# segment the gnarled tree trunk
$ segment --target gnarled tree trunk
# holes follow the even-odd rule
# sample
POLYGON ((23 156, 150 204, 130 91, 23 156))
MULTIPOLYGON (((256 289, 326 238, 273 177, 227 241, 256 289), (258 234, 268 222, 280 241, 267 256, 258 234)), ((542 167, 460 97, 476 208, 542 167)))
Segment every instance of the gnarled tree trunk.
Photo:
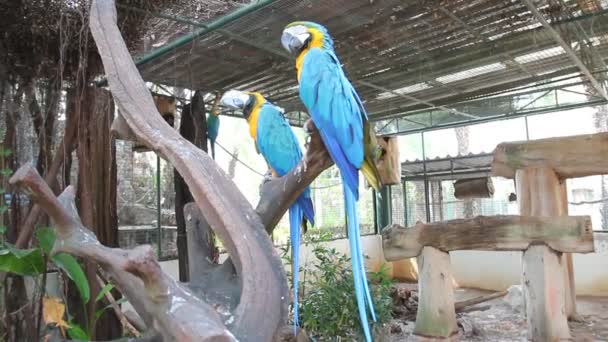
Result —
MULTIPOLYGON (((189 271, 188 249, 186 227, 186 221, 184 217, 184 207, 187 203, 195 201, 194 200, 188 186, 177 170, 174 173, 175 199, 175 209, 177 228, 177 242, 179 262, 179 278, 181 282, 190 280, 189 271)), ((183 108, 181 118, 179 133, 186 139, 204 151, 208 153, 207 142, 207 129, 205 112, 205 105, 202 91, 197 91, 194 95, 191 103, 183 108)), ((218 254, 217 247, 213 244, 214 238, 206 240, 206 243, 197 246, 212 254, 218 254)), ((213 231, 208 232, 213 236, 213 231)))
MULTIPOLYGON (((79 115, 78 146, 77 150, 78 154, 79 173, 78 180, 78 191, 80 215, 85 225, 94 232, 100 242, 108 247, 118 247, 118 231, 116 197, 117 184, 116 176, 115 144, 110 132, 110 127, 114 117, 114 107, 110 92, 94 87, 85 87, 81 101, 79 115)), ((121 325, 113 311, 109 311, 97 321, 94 337, 98 340, 108 340, 122 336, 121 325)), ((87 277, 94 297, 101 289, 96 279, 97 266, 93 263, 87 263, 87 277)), ((88 306, 89 322, 93 321, 96 310, 100 309, 94 301, 89 301, 88 306)), ((99 303, 101 307, 108 303, 99 303)))

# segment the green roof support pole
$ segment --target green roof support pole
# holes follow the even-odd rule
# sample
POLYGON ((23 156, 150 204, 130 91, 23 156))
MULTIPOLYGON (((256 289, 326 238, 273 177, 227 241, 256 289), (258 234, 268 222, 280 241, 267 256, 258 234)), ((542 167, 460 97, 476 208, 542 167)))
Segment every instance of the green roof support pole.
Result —
POLYGON ((274 2, 274 0, 258 0, 240 8, 217 19, 197 30, 183 36, 143 55, 135 60, 135 65, 140 66, 178 48, 187 44, 198 37, 216 30, 239 19, 244 16, 267 6, 274 2))
POLYGON ((380 232, 390 225, 392 220, 392 215, 391 200, 392 194, 390 185, 386 185, 381 188, 380 192, 380 196, 377 197, 378 229, 377 233, 380 232))

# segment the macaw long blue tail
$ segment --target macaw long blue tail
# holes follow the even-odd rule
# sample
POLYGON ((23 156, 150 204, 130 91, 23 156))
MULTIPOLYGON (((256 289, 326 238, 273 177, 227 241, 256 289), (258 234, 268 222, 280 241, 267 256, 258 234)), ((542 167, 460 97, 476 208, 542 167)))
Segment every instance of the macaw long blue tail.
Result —
POLYGON ((210 146, 212 159, 216 160, 215 159, 215 143, 214 141, 210 141, 210 146))
POLYGON ((314 226, 314 207, 312 201, 310 197, 305 197, 303 193, 302 196, 301 194, 296 201, 296 202, 300 207, 302 209, 303 215, 306 219, 310 225, 314 226))
POLYGON ((300 229, 304 213, 300 205, 297 202, 289 208, 290 232, 290 236, 292 256, 293 291, 294 324, 294 337, 297 333, 297 328, 299 324, 298 295, 299 270, 300 246, 300 229))
POLYGON ((371 315, 373 321, 376 322, 376 317, 372 299, 371 292, 370 292, 366 274, 365 264, 363 256, 363 249, 361 245, 361 240, 360 227, 358 223, 356 227, 357 231, 357 237, 356 241, 358 245, 358 249, 361 253, 358 253, 359 260, 359 264, 362 273, 365 277, 363 283, 364 288, 367 300, 367 302, 371 315))
POLYGON ((357 303, 360 319, 366 341, 368 342, 372 341, 367 313, 366 301, 369 306, 372 316, 375 321, 375 315, 367 283, 367 279, 363 261, 359 230, 359 224, 357 212, 357 203, 355 195, 349 187, 345 185, 343 187, 347 220, 351 258, 357 303))

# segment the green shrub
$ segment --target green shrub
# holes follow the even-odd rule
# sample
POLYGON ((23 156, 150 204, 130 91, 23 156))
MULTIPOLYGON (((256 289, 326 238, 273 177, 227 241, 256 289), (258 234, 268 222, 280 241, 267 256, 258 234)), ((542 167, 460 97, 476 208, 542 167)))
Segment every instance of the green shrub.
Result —
MULTIPOLYGON (((363 332, 361 328, 357 306, 350 258, 333 248, 329 248, 317 242, 312 244, 315 260, 304 266, 301 274, 300 297, 300 310, 301 324, 309 335, 320 341, 351 340, 358 340, 363 339, 363 332)), ((374 332, 378 333, 385 323, 391 319, 392 307, 392 301, 390 296, 391 280, 384 264, 379 271, 368 273, 368 277, 377 319, 375 323, 370 320, 374 332)), ((288 254, 288 250, 284 248, 284 256, 288 254)), ((290 262, 288 257, 286 261, 290 262)))

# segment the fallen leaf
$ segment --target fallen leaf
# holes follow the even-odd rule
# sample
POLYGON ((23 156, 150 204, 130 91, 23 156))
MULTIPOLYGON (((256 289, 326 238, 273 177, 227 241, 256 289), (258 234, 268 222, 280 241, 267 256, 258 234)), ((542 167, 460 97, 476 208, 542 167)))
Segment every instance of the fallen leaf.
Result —
POLYGON ((43 319, 46 324, 54 324, 58 327, 63 329, 64 328, 69 328, 67 322, 63 319, 65 311, 65 306, 59 298, 53 297, 43 297, 43 319))

